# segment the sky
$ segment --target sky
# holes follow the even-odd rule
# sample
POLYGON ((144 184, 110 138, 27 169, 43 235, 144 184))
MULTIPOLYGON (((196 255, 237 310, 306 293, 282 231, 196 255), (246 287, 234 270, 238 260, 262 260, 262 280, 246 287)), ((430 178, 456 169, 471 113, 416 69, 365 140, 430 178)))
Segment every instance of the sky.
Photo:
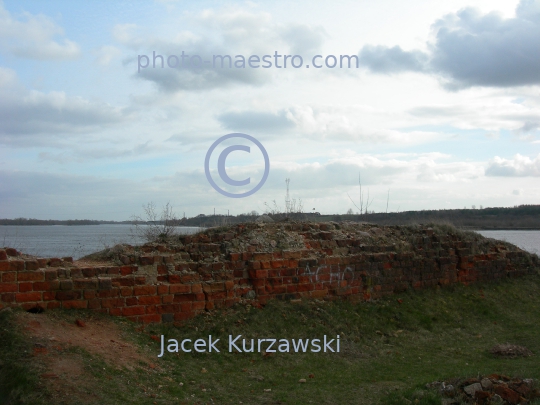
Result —
MULTIPOLYGON (((366 204, 368 192, 371 212, 511 206, 540 203, 540 0, 455 0, 451 2, 380 0, 288 1, 74 1, 0 0, 0 218, 127 220, 144 212, 142 206, 152 202, 159 208, 170 202, 177 215, 263 213, 272 207, 285 208, 286 182, 289 178, 290 197, 306 211, 336 214, 359 210, 359 177, 366 204), (229 133, 249 134, 262 144, 269 157, 269 176, 258 191, 244 198, 232 198, 218 193, 205 176, 205 156, 214 142, 229 133), (212 66, 214 55, 231 55, 232 62, 245 59, 244 67, 212 66), (271 54, 272 66, 267 68, 246 61, 271 54), (352 58, 352 66, 331 64, 342 55, 352 58), (290 55, 286 69, 281 57, 276 66, 274 54, 290 55), (174 66, 183 53, 190 56, 184 66, 174 66)), ((265 160, 256 143, 236 137, 220 143, 209 157, 209 173, 218 187, 232 194, 246 193, 263 179, 265 160), (218 156, 231 145, 243 145, 250 150, 231 151, 225 161, 226 174, 235 181, 250 179, 248 186, 226 185, 218 171, 218 156)))

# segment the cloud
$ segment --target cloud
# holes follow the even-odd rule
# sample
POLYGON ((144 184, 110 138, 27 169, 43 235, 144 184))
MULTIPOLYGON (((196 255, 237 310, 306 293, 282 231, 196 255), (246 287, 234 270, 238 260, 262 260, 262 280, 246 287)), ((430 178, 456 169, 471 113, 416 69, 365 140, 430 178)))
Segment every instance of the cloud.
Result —
POLYGON ((532 159, 528 157, 516 154, 513 159, 506 159, 498 157, 498 156, 491 160, 486 171, 486 176, 517 177, 540 177, 540 153, 536 158, 532 159))
POLYGON ((281 36, 289 45, 292 55, 314 55, 320 52, 325 39, 329 36, 322 27, 314 27, 298 24, 292 24, 282 28, 281 36))
POLYGON ((363 47, 359 54, 359 61, 371 71, 377 73, 388 74, 408 71, 421 72, 425 70, 428 57, 425 53, 418 51, 407 52, 402 50, 398 45, 391 48, 380 46, 372 46, 368 45, 363 47))
POLYGON ((99 65, 104 66, 108 66, 112 61, 112 60, 116 58, 122 54, 121 50, 114 46, 106 45, 108 46, 103 46, 98 49, 94 52, 96 56, 96 61, 99 65))
POLYGON ((160 91, 167 93, 182 91, 203 90, 227 87, 231 85, 244 85, 258 87, 272 82, 273 76, 272 69, 262 67, 263 61, 259 62, 259 68, 252 68, 248 65, 250 56, 255 55, 259 57, 266 55, 272 56, 276 50, 280 55, 289 54, 310 55, 314 52, 319 52, 327 35, 322 27, 291 23, 281 23, 274 21, 269 13, 255 13, 239 9, 230 8, 223 10, 206 10, 197 14, 190 15, 191 20, 197 22, 200 31, 173 30, 166 36, 155 36, 143 27, 132 24, 119 24, 113 28, 113 37, 121 44, 138 54, 125 60, 124 64, 133 68, 135 78, 149 81, 155 83, 160 91), (244 68, 235 66, 235 62, 241 62, 241 56, 245 59, 244 68), (222 55, 225 59, 222 67, 222 58, 214 59, 214 55, 222 55), (148 68, 143 67, 146 63, 144 56, 149 58, 148 68), (189 56, 182 59, 182 52, 189 56), (227 55, 231 58, 232 68, 230 64, 227 55), (164 59, 156 57, 160 54, 164 59), (267 47, 272 43, 272 49, 267 47))
POLYGON ((282 110, 277 113, 273 113, 254 111, 231 112, 222 114, 218 116, 218 119, 226 129, 234 131, 248 131, 258 132, 262 131, 266 132, 279 131, 285 131, 294 128, 294 123, 288 116, 286 111, 282 110))
MULTIPOLYGON (((24 144, 35 145, 38 135, 46 134, 55 136, 76 134, 98 129, 121 122, 126 118, 122 110, 103 103, 92 102, 79 97, 71 97, 62 92, 53 92, 45 93, 26 89, 20 85, 14 72, 10 69, 0 68, 0 143, 17 145, 24 144)), ((43 142, 51 141, 51 137, 44 137, 43 142)))
POLYGON ((512 18, 504 18, 494 12, 482 15, 479 11, 473 8, 466 8, 455 13, 446 15, 433 24, 434 42, 427 44, 428 53, 416 50, 406 52, 397 46, 392 48, 381 46, 365 46, 360 52, 361 61, 370 70, 377 73, 386 74, 408 71, 425 72, 435 75, 442 79, 444 86, 450 89, 468 88, 473 86, 504 87, 519 86, 540 84, 540 48, 537 43, 540 36, 540 0, 521 0, 516 9, 516 16, 512 18))
POLYGON ((0 48, 1 48, 20 58, 42 60, 59 60, 74 59, 80 56, 80 49, 77 43, 62 37, 64 33, 63 29, 48 17, 41 15, 33 15, 27 12, 23 13, 20 19, 15 19, 4 7, 0 1, 0 48))

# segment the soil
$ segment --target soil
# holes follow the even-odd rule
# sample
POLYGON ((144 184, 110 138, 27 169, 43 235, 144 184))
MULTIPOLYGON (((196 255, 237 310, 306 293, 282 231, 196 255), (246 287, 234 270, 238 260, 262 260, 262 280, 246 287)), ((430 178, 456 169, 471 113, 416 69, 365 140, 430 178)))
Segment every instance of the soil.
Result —
POLYGON ((78 403, 94 403, 98 398, 96 394, 99 390, 98 382, 87 369, 100 366, 102 360, 108 366, 120 370, 127 369, 131 371, 138 367, 147 368, 156 368, 151 362, 156 358, 147 353, 143 353, 133 343, 129 342, 125 335, 115 323, 104 318, 78 318, 74 320, 54 316, 53 314, 34 314, 26 312, 20 312, 15 315, 17 323, 31 339, 33 343, 33 351, 36 367, 40 370, 41 383, 47 385, 56 403, 62 403, 64 398, 69 404, 69 399, 77 398, 78 403))

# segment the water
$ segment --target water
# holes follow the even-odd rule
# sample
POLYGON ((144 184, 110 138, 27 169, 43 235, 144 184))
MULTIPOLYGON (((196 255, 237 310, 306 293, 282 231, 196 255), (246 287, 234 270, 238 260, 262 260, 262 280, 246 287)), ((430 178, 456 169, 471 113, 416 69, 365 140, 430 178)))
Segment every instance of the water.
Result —
MULTIPOLYGON (((121 224, 105 225, 83 225, 67 226, 63 225, 43 226, 0 226, 0 246, 12 247, 24 253, 41 257, 63 257, 70 256, 76 259, 121 243, 125 243, 133 245, 145 243, 143 238, 134 234, 132 225, 121 224)), ((177 227, 178 233, 191 234, 201 230, 197 227, 177 227)))
MULTIPOLYGON (((143 239, 133 234, 131 225, 119 225, 49 226, 0 226, 0 246, 13 247, 25 253, 42 257, 62 257, 71 256, 76 259, 119 243, 138 244, 144 243, 143 239)), ((540 250, 540 231, 534 230, 512 230, 500 231, 483 230, 477 232, 486 237, 503 240, 516 245, 527 251, 538 254, 540 250)), ((177 227, 179 233, 189 234, 197 232, 201 228, 193 227, 177 227)))
POLYGON ((506 241, 519 247, 529 252, 539 254, 540 252, 540 231, 536 230, 480 230, 482 231, 475 231, 485 237, 506 241))

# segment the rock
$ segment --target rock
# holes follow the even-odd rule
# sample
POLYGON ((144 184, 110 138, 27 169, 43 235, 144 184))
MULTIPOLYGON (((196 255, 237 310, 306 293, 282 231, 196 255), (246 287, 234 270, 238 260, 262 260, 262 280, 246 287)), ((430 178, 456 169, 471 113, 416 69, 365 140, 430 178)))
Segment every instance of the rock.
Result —
POLYGON ((512 358, 515 357, 528 357, 534 354, 527 348, 523 346, 516 345, 510 344, 498 344, 491 348, 490 352, 495 356, 512 358))
POLYGON ((264 389, 264 392, 271 392, 271 389, 264 389))
POLYGON ((455 394, 455 388, 453 385, 449 384, 450 385, 442 385, 439 391, 444 395, 446 396, 453 397, 455 394))
POLYGON ((306 379, 301 379, 300 378, 299 383, 306 383, 306 379))
POLYGON ((493 395, 489 392, 485 391, 476 391, 474 395, 474 397, 477 403, 480 404, 485 404, 489 403, 488 401, 492 396, 493 395))
POLYGON ((482 387, 480 383, 475 383, 468 385, 463 388, 464 392, 465 392, 472 397, 474 397, 475 393, 478 391, 482 391, 482 387))
POLYGON ((255 220, 255 222, 260 223, 271 223, 275 221, 269 216, 265 214, 264 214, 260 216, 255 220))
POLYGON ((486 390, 492 390, 493 388, 493 384, 489 378, 483 378, 480 383, 483 389, 486 390))
POLYGON ((501 384, 496 386, 495 385, 494 392, 497 394, 504 400, 513 405, 521 403, 520 402, 520 395, 515 391, 501 384))
POLYGON ((497 394, 494 394, 492 398, 492 404, 498 405, 503 404, 504 404, 504 400, 497 394))
POLYGON ((250 299, 251 300, 256 298, 256 294, 255 291, 251 290, 250 291, 249 290, 245 296, 246 299, 250 299))
POLYGON ((201 373, 207 373, 207 369, 203 368, 201 369, 201 373))

